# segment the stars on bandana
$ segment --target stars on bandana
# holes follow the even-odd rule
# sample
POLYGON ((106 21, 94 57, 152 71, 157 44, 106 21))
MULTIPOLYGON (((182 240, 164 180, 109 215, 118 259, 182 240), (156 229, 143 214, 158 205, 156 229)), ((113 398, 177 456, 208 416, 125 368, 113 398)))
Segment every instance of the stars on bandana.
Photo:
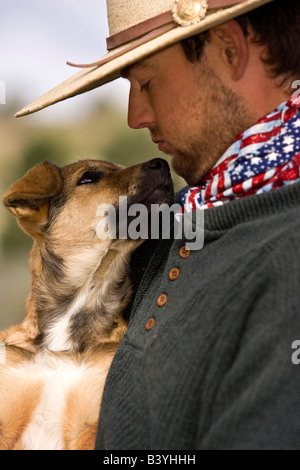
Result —
POLYGON ((290 135, 286 135, 283 140, 283 143, 289 145, 295 144, 294 143, 294 136, 290 135))
POLYGON ((186 189, 181 196, 182 203, 186 210, 193 208, 210 208, 238 198, 253 194, 272 190, 284 185, 300 180, 299 166, 300 162, 300 121, 299 112, 300 102, 291 100, 282 104, 278 108, 261 120, 254 126, 238 136, 235 142, 220 160, 220 161, 203 180, 200 186, 186 189))
POLYGON ((278 152, 272 151, 274 152, 272 152, 268 155, 268 159, 271 163, 271 161, 276 161, 280 155, 278 152))
POLYGON ((299 118, 293 123, 293 127, 296 128, 298 128, 299 130, 300 126, 300 118, 299 118))

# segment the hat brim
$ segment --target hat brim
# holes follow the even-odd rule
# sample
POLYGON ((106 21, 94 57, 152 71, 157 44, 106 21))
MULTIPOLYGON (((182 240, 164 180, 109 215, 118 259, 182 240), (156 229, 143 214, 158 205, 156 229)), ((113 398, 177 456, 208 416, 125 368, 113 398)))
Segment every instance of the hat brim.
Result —
POLYGON ((31 114, 43 109, 56 103, 77 95, 90 91, 120 77, 123 69, 163 49, 190 37, 197 34, 201 33, 243 14, 269 3, 274 0, 246 0, 246 1, 227 8, 216 11, 208 15, 199 23, 195 25, 175 28, 163 34, 116 57, 116 51, 108 52, 105 56, 106 61, 103 65, 84 68, 66 80, 26 106, 15 114, 15 118, 31 114))

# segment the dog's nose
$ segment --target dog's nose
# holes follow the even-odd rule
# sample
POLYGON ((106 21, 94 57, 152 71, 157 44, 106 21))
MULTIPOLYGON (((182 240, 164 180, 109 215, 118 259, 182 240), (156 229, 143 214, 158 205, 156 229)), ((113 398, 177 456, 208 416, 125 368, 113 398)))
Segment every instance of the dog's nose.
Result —
POLYGON ((169 167, 168 163, 164 160, 160 158, 155 158, 145 163, 145 168, 151 170, 157 170, 162 171, 167 170, 165 171, 169 172, 169 167))

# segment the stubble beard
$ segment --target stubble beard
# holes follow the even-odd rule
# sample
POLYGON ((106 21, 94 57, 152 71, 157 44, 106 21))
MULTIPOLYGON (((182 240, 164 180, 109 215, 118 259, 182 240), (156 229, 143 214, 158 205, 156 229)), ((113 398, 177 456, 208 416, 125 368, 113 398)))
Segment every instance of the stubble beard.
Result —
POLYGON ((235 93, 221 82, 212 69, 205 66, 205 72, 202 71, 202 80, 204 73, 209 81, 210 85, 209 91, 205 97, 199 99, 199 134, 195 135, 186 139, 181 145, 171 144, 172 150, 172 156, 171 165, 174 171, 179 175, 184 178, 189 185, 199 185, 204 176, 211 170, 234 141, 237 135, 255 123, 241 97, 235 93), (204 108, 205 120, 203 120, 203 110, 204 108))

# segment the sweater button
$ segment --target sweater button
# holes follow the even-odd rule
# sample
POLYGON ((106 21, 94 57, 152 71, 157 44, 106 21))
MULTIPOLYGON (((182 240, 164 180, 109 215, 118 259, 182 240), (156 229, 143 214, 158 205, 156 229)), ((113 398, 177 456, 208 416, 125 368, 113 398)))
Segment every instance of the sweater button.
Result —
POLYGON ((157 300, 157 303, 159 307, 161 307, 165 305, 167 301, 167 295, 165 294, 163 294, 159 296, 157 300))
POLYGON ((172 281, 174 281, 178 279, 180 272, 178 268, 172 268, 169 273, 169 279, 172 281))
POLYGON ((179 254, 181 258, 185 259, 189 257, 191 252, 192 251, 185 246, 182 246, 179 251, 179 254))
POLYGON ((150 331, 153 327, 155 323, 155 319, 154 318, 150 318, 150 320, 149 318, 145 325, 145 329, 148 331, 150 331))

